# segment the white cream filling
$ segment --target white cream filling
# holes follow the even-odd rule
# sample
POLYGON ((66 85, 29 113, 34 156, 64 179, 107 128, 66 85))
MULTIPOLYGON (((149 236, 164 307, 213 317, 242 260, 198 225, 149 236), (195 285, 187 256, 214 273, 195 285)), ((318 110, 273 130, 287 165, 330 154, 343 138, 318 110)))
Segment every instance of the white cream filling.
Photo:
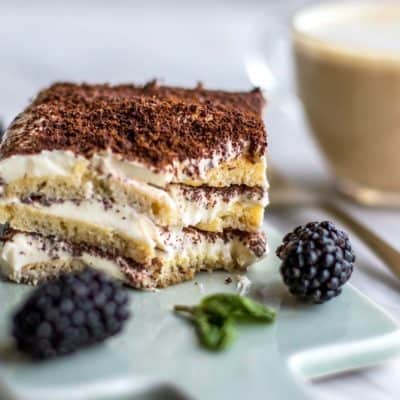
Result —
MULTIPOLYGON (((83 200, 78 202, 70 201, 59 202, 53 203, 47 206, 37 203, 27 204, 21 203, 19 199, 14 199, 11 201, 7 199, 7 203, 19 204, 24 206, 41 212, 44 216, 48 215, 98 226, 106 230, 112 230, 142 243, 146 243, 150 248, 163 250, 167 252, 176 251, 177 247, 182 251, 190 251, 190 247, 195 247, 197 252, 197 245, 193 246, 192 242, 188 240, 188 236, 182 231, 180 227, 170 228, 167 232, 162 228, 158 227, 150 218, 143 214, 128 206, 114 204, 110 207, 104 206, 103 202, 95 199, 83 200)), ((203 242, 200 239, 199 246, 203 245, 208 247, 199 251, 213 251, 213 243, 203 242)), ((200 218, 201 211, 197 211, 198 214, 190 215, 190 202, 188 202, 187 219, 200 218)), ((216 239, 222 243, 216 243, 216 249, 220 249, 223 243, 223 239, 216 239)))
POLYGON ((41 153, 32 155, 14 155, 0 161, 0 176, 5 183, 8 183, 26 177, 40 177, 63 176, 68 176, 72 174, 79 163, 89 165, 89 161, 82 157, 78 157, 69 151, 42 151, 41 153))
MULTIPOLYGON (((43 250, 43 241, 29 234, 17 233, 13 238, 5 243, 0 249, 0 267, 5 276, 11 276, 18 280, 21 276, 22 270, 25 266, 32 264, 45 263, 56 260, 68 260, 72 258, 71 253, 67 251, 62 241, 58 242, 58 246, 51 249, 51 257, 48 251, 43 250)), ((80 256, 74 257, 80 260, 86 264, 96 269, 100 270, 117 279, 124 280, 124 275, 116 262, 84 251, 80 256)))
MULTIPOLYGON (((177 205, 173 198, 169 194, 165 189, 159 188, 153 186, 133 179, 124 179, 123 184, 132 189, 140 196, 156 200, 160 203, 166 205, 170 209, 174 210, 174 212, 178 212, 177 205)), ((114 186, 113 183, 118 183, 114 178, 110 178, 109 184, 112 191, 114 186)), ((109 179, 107 177, 101 176, 105 179, 109 179)))
MULTIPOLYGON (((125 280, 125 276, 117 262, 106 258, 83 251, 80 255, 73 255, 64 241, 58 241, 56 247, 45 238, 32 235, 28 233, 17 233, 0 248, 0 271, 6 276, 19 280, 23 272, 23 268, 28 265, 51 262, 55 260, 66 261, 73 259, 78 259, 92 267, 102 271, 120 280, 125 280)), ((202 237, 197 234, 187 233, 176 229, 170 231, 165 239, 167 252, 157 251, 157 257, 165 261, 173 262, 176 257, 180 259, 202 259, 206 254, 208 258, 223 259, 225 263, 236 261, 241 266, 246 266, 256 261, 257 257, 236 238, 226 241, 220 237, 212 241, 208 241, 206 237, 202 237), (198 240, 193 241, 192 235, 196 235, 198 240)))
POLYGON ((216 257, 217 255, 222 253, 224 259, 231 258, 233 241, 228 241, 225 243, 223 239, 219 238, 212 242, 207 241, 205 237, 198 237, 196 241, 193 241, 191 233, 185 233, 178 229, 170 229, 165 240, 167 252, 163 254, 164 258, 171 260, 178 256, 182 258, 195 258, 202 254, 206 254, 212 257, 216 257))
MULTIPOLYGON (((224 211, 228 211, 235 203, 267 205, 268 201, 267 194, 261 200, 249 200, 248 196, 239 194, 226 201, 216 195, 212 198, 216 204, 212 207, 208 207, 208 201, 205 197, 197 201, 191 201, 185 198, 178 186, 168 187, 168 191, 151 185, 153 184, 164 185, 173 177, 154 173, 140 164, 118 160, 111 152, 103 156, 95 155, 92 161, 92 166, 101 171, 101 175, 104 179, 109 173, 117 179, 122 179, 124 184, 128 185, 140 194, 158 200, 179 215, 181 226, 197 225, 202 222, 209 223, 224 211)), ((44 151, 40 154, 24 156, 12 156, 0 162, 0 177, 7 183, 27 176, 32 177, 64 176, 71 175, 78 166, 85 162, 88 167, 89 161, 82 157, 76 156, 71 151, 44 151)), ((89 197, 94 193, 90 183, 85 189, 85 194, 88 199, 88 203, 82 201, 79 214, 71 209, 73 203, 66 202, 59 204, 55 204, 48 208, 48 212, 56 212, 58 216, 67 217, 78 217, 82 220, 90 219, 92 221, 100 219, 110 224, 111 213, 107 213, 107 218, 103 220, 104 213, 99 212, 99 207, 94 203, 90 203, 89 197), (91 204, 95 205, 91 209, 91 204)), ((123 231, 136 237, 135 231, 139 228, 132 228, 127 221, 143 221, 138 224, 144 232, 140 235, 154 239, 154 229, 148 227, 148 220, 144 220, 132 209, 126 207, 126 211, 131 210, 122 223, 120 218, 112 218, 120 229, 122 224, 123 231), (145 233, 153 231, 150 235, 145 233)))
POLYGON ((259 205, 265 207, 268 203, 268 196, 266 192, 260 199, 251 199, 247 194, 239 193, 234 195, 225 201, 222 196, 216 193, 209 196, 208 198, 203 194, 200 199, 192 200, 186 198, 181 188, 178 186, 169 186, 168 191, 178 208, 182 226, 195 226, 201 223, 212 223, 217 217, 223 213, 228 213, 235 205, 239 203, 244 207, 259 205), (212 206, 208 205, 212 202, 212 206))
MULTIPOLYGON (((161 187, 165 187, 168 183, 182 181, 192 178, 185 172, 191 165, 195 165, 199 170, 200 176, 203 176, 209 168, 217 166, 221 159, 221 155, 216 155, 211 159, 203 159, 199 161, 187 160, 183 162, 175 161, 171 167, 163 171, 155 171, 143 164, 135 161, 124 160, 121 156, 114 154, 110 151, 106 151, 94 155, 91 160, 75 154, 70 151, 61 151, 61 150, 49 151, 45 150, 38 154, 28 155, 14 155, 6 158, 0 161, 0 176, 5 183, 26 177, 42 177, 65 176, 71 175, 78 166, 85 165, 95 170, 99 170, 105 174, 110 174, 121 179, 130 179, 154 185, 161 187)), ((236 155, 229 143, 226 145, 228 152, 227 159, 231 159, 236 155)), ((265 162, 265 156, 261 161, 265 162)))
MULTIPOLYGON (((159 251, 157 255, 165 260, 173 260, 177 257, 181 259, 200 259, 204 258, 219 259, 224 261, 224 263, 234 262, 242 266, 247 266, 259 259, 238 237, 233 237, 228 240, 222 237, 214 237, 210 240, 199 231, 183 231, 177 228, 172 228, 167 232, 163 233, 166 248, 166 252, 159 251)), ((267 247, 266 253, 269 251, 267 247)))
MULTIPOLYGON (((159 229, 146 215, 139 213, 131 207, 123 205, 114 205, 109 208, 105 207, 103 202, 92 199, 77 202, 71 201, 66 201, 58 203, 53 203, 48 206, 41 205, 40 203, 36 203, 25 205, 39 211, 44 214, 77 221, 83 223, 100 226, 103 229, 116 231, 142 243, 146 243, 149 247, 153 248, 157 247, 164 248, 164 244, 160 235, 159 229)), ((12 202, 22 204, 17 198, 12 202)))
POLYGON ((125 179, 148 183, 161 187, 163 187, 173 180, 173 173, 168 171, 162 173, 153 171, 149 168, 138 162, 124 160, 109 151, 102 154, 95 154, 91 161, 91 166, 95 169, 100 171, 105 174, 110 174, 121 179, 125 179))
MULTIPOLYGON (((130 206, 111 203, 110 207, 105 206, 101 200, 92 199, 82 200, 78 202, 74 201, 70 201, 56 202, 49 205, 43 205, 39 203, 25 204, 18 199, 6 200, 7 203, 20 204, 39 211, 45 215, 50 215, 62 218, 99 226, 103 229, 115 231, 140 242, 145 243, 151 248, 157 248, 165 250, 166 246, 163 236, 163 231, 146 215, 138 212, 130 206)), ((196 225, 201 222, 212 222, 218 214, 226 209, 230 205, 220 200, 216 201, 215 206, 208 209, 203 204, 203 208, 195 202, 183 199, 177 199, 179 205, 183 226, 196 225)), ((172 231, 177 232, 181 231, 179 226, 172 231)), ((179 235, 173 235, 179 240, 179 235)), ((233 201, 239 201, 239 198, 233 201)))

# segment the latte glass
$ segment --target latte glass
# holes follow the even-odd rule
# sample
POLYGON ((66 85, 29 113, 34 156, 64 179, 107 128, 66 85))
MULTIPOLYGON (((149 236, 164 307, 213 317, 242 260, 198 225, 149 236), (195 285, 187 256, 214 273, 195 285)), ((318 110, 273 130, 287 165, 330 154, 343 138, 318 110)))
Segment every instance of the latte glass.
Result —
MULTIPOLYGON (((290 29, 286 26, 286 34, 282 34, 285 24, 281 24, 280 38, 284 35, 292 50, 293 68, 297 90, 310 126, 319 145, 335 176, 338 189, 360 203, 381 206, 400 206, 400 4, 380 2, 372 3, 333 3, 306 7, 294 13, 290 29)), ((268 71, 281 81, 285 80, 271 58, 272 49, 268 49, 267 60, 268 71)), ((271 34, 268 47, 279 46, 279 41, 274 45, 271 34)))

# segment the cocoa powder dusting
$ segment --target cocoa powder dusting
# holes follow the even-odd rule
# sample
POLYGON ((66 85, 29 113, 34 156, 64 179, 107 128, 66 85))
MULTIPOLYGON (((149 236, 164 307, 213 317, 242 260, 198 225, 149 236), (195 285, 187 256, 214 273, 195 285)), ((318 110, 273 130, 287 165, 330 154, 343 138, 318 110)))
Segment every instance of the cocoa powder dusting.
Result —
MULTIPOLYGON (((233 93, 206 90, 201 87, 187 89, 158 86, 154 81, 144 86, 122 85, 116 86, 61 83, 53 85, 49 89, 42 91, 26 111, 16 118, 10 128, 7 136, 0 148, 0 160, 15 154, 34 154, 46 150, 68 150, 88 158, 98 152, 109 150, 125 159, 138 161, 150 166, 157 171, 173 165, 173 161, 198 160, 218 155, 223 159, 228 156, 226 146, 230 142, 236 154, 240 154, 251 160, 264 154, 266 146, 266 136, 261 115, 264 100, 259 90, 246 93, 233 93)), ((190 166, 196 174, 196 162, 190 166)))

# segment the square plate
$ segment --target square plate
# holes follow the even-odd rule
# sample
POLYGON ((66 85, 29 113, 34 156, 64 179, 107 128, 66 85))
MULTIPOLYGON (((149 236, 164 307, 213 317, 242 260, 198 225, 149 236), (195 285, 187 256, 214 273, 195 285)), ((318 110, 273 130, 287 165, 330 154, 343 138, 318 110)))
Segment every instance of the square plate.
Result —
POLYGON ((175 304, 196 304, 206 294, 237 291, 235 281, 230 284, 224 283, 228 273, 202 273, 193 281, 165 289, 155 293, 130 290, 133 316, 122 333, 105 344, 81 351, 74 355, 46 362, 33 363, 16 354, 9 346, 10 313, 32 288, 0 281, 0 302, 2 309, 0 320, 0 399, 49 400, 99 399, 103 400, 164 399, 238 399, 259 398, 264 395, 269 398, 286 398, 307 399, 312 398, 305 384, 306 379, 363 367, 383 361, 400 353, 400 331, 398 325, 386 313, 353 287, 347 285, 339 297, 323 305, 301 304, 288 294, 279 276, 279 262, 273 251, 280 242, 280 236, 268 228, 271 254, 264 260, 253 266, 247 275, 251 281, 250 296, 278 310, 277 321, 273 325, 240 326, 237 339, 231 348, 221 353, 207 352, 198 345, 192 326, 185 320, 175 315, 171 310, 175 304))

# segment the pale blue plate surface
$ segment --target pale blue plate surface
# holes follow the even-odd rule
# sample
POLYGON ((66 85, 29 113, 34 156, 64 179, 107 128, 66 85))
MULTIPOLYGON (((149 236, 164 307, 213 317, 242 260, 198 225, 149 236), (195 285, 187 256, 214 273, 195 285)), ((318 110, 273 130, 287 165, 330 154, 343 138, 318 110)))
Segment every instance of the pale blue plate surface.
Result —
POLYGON ((103 400, 164 399, 260 399, 311 399, 304 383, 305 379, 363 367, 383 361, 400 353, 400 329, 389 316, 354 288, 347 286, 340 297, 324 305, 316 306, 300 304, 289 295, 281 282, 278 269, 279 263, 273 252, 279 242, 279 236, 269 231, 271 256, 253 267, 247 275, 252 282, 250 296, 278 309, 278 318, 274 325, 240 326, 238 338, 230 350, 218 354, 210 353, 199 347, 191 325, 171 312, 174 304, 195 304, 205 294, 224 291, 236 291, 235 281, 228 285, 223 282, 227 273, 201 274, 196 280, 200 285, 190 282, 163 290, 157 293, 131 291, 133 317, 121 335, 103 345, 80 352, 72 356, 44 363, 32 363, 16 355, 7 345, 10 313, 30 288, 0 281, 1 320, 0 324, 0 399, 51 400, 99 399, 103 400), (205 293, 200 292, 203 285, 205 293))

